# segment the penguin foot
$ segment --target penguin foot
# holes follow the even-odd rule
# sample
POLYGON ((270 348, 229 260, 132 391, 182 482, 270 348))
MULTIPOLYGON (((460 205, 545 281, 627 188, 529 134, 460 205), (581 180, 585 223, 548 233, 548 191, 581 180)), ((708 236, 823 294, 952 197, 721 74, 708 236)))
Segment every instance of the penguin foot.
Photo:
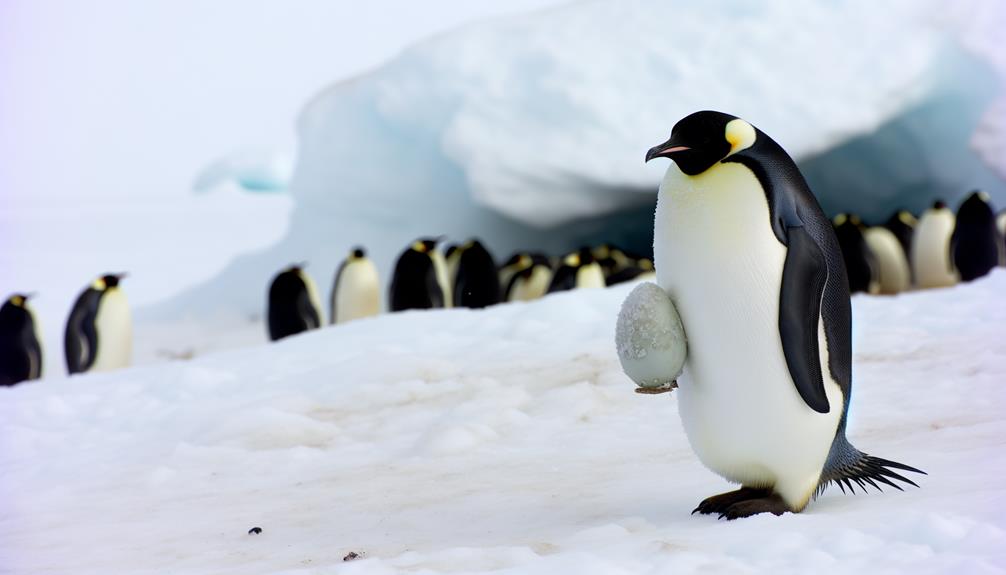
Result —
POLYGON ((720 513, 719 519, 723 519, 732 520, 740 518, 749 517, 758 514, 768 512, 778 516, 792 509, 789 507, 778 494, 771 494, 770 496, 742 501, 735 503, 720 513))
POLYGON ((759 489, 743 487, 738 490, 709 497, 701 502, 696 509, 692 511, 693 516, 696 512, 703 514, 724 514, 732 505, 754 499, 759 499, 768 497, 771 493, 771 489, 759 489))

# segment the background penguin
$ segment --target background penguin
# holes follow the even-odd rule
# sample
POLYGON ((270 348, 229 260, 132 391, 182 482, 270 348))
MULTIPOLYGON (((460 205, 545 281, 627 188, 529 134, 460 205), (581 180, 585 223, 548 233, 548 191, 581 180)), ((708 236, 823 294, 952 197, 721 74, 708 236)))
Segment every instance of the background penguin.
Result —
POLYGON ((72 374, 91 371, 102 371, 126 367, 130 364, 132 351, 132 327, 131 314, 127 299, 119 284, 126 274, 107 274, 97 279, 79 295, 70 313, 65 332, 65 351, 68 373, 72 374))
POLYGON ((498 269, 498 274, 501 287, 505 292, 515 274, 531 266, 533 262, 531 253, 523 252, 516 252, 509 257, 498 269))
POLYGON ((424 238, 415 241, 399 257, 396 263, 389 290, 389 303, 391 311, 401 311, 411 309, 424 309, 452 307, 452 293, 449 287, 445 258, 436 248, 439 238, 424 238))
POLYGON ((530 301, 544 296, 547 292, 553 276, 551 263, 548 257, 542 254, 529 254, 527 259, 530 263, 512 276, 505 289, 504 301, 530 301))
POLYGON ((987 274, 1000 263, 1002 257, 1003 241, 997 228, 995 213, 989 202, 989 197, 982 192, 974 191, 962 203, 958 209, 955 226, 950 239, 952 263, 959 273, 961 281, 971 281, 987 274))
POLYGON ((906 255, 896 236, 888 228, 881 226, 872 226, 863 233, 863 237, 873 255, 876 266, 879 289, 879 293, 893 295, 910 289, 911 283, 911 276, 906 255))
POLYGON ((590 248, 583 247, 577 252, 570 254, 565 257, 553 276, 552 280, 548 289, 548 293, 570 290, 576 288, 601 288, 606 286, 603 272, 599 264, 595 260, 590 248))
POLYGON ((6 300, 0 308, 0 386, 12 386, 23 381, 39 379, 42 373, 43 355, 40 339, 36 331, 37 327, 33 311, 27 304, 31 294, 14 294, 6 300))
POLYGON ((884 226, 893 233, 902 247, 906 259, 910 257, 911 251, 912 240, 917 224, 917 220, 914 215, 906 210, 900 210, 896 212, 885 222, 884 226))
POLYGON ((335 324, 380 314, 381 301, 379 276, 377 269, 373 262, 367 258, 363 247, 355 247, 341 264, 335 277, 330 300, 330 323, 335 324))
POLYGON ((628 254, 622 249, 608 243, 604 243, 594 247, 591 250, 593 257, 601 267, 606 278, 636 265, 637 258, 628 254))
POLYGON ((309 330, 317 329, 322 325, 320 304, 314 282, 302 269, 303 264, 294 264, 276 275, 273 279, 269 288, 267 305, 268 327, 270 340, 274 341, 309 330))
POLYGON ((444 251, 445 262, 447 270, 447 286, 455 286, 460 260, 461 252, 457 244, 450 244, 444 251))
POLYGON ((471 240, 456 250, 459 255, 454 287, 454 295, 453 300, 456 307, 482 308, 499 303, 501 299, 501 290, 495 261, 489 251, 477 240, 471 240))
POLYGON ((618 271, 606 277, 606 285, 610 286, 629 281, 640 280, 646 280, 655 277, 655 273, 653 263, 649 258, 639 258, 638 260, 618 271))
POLYGON ((843 256, 851 293, 864 292, 874 294, 879 293, 878 271, 874 255, 863 237, 864 226, 857 215, 838 214, 834 219, 835 233, 843 256))
POLYGON ((857 451, 844 435, 851 394, 852 340, 851 304, 843 257, 833 228, 791 157, 773 140, 744 120, 723 113, 697 112, 676 123, 667 141, 649 150, 645 158, 667 157, 672 160, 659 189, 655 220, 654 253, 659 285, 671 296, 683 322, 688 341, 687 367, 676 391, 681 419, 692 448, 707 467, 742 488, 706 499, 694 511, 732 519, 763 513, 799 512, 828 485, 895 485, 892 478, 912 483, 893 469, 919 470, 857 451))
POLYGON ((936 201, 931 209, 925 211, 920 218, 913 236, 910 260, 913 276, 919 288, 933 288, 954 286, 959 280, 953 266, 950 253, 950 239, 955 226, 955 216, 943 201, 936 201))

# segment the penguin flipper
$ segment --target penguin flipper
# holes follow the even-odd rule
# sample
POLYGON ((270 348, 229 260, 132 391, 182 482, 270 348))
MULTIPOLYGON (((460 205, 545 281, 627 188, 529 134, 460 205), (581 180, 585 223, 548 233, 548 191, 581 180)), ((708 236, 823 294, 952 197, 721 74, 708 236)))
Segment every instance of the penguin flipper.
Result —
POLYGON ((821 315, 821 300, 828 277, 827 265, 823 253, 803 226, 788 226, 787 231, 788 246, 780 290, 779 331, 784 353, 790 374, 800 395, 807 405, 819 413, 829 413, 830 407, 825 390, 819 354, 818 325, 821 315))

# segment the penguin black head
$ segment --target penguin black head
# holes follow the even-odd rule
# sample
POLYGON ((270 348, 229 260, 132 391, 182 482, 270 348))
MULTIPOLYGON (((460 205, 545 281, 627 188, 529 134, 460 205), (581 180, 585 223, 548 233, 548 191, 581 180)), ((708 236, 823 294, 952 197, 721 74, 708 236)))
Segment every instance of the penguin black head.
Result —
POLYGON ((102 289, 109 289, 117 287, 123 278, 127 277, 128 273, 120 273, 118 274, 109 274, 103 275, 100 279, 101 284, 105 287, 102 289))
POLYGON ((679 121, 672 129, 671 137, 665 142, 650 149, 646 155, 646 161, 659 157, 666 157, 672 159, 683 173, 694 176, 702 173, 731 154, 750 147, 756 139, 756 131, 749 123, 729 114, 712 111, 702 111, 691 114, 679 121))
POLYGON ((942 200, 938 199, 933 204, 932 209, 937 210, 939 210, 947 208, 947 204, 942 200))
POLYGON ((15 293, 8 298, 7 302, 17 307, 24 307, 28 301, 30 299, 35 295, 31 293, 26 294, 22 293, 15 293))
POLYGON ((364 247, 358 246, 353 248, 352 253, 352 259, 361 259, 366 257, 366 253, 364 247))
POLYGON ((460 248, 455 244, 451 244, 446 248, 445 253, 445 257, 449 258, 460 248))
POLYGON ((588 265, 595 262, 595 258, 593 253, 590 247, 585 246, 580 248, 578 252, 579 260, 579 265, 582 266, 588 265))
POLYGON ((444 235, 439 237, 429 238, 422 238, 418 239, 412 244, 411 249, 424 253, 429 253, 434 251, 438 243, 444 239, 444 235))

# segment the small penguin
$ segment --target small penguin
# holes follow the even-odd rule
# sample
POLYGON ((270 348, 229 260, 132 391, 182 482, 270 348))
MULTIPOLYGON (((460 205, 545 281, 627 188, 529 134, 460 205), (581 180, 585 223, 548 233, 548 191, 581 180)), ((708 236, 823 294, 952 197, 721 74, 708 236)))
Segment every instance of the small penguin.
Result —
POLYGON ((509 257, 498 269, 498 273, 501 289, 505 292, 515 274, 527 268, 532 265, 532 257, 530 253, 522 252, 516 252, 509 257))
POLYGON ((666 158, 673 160, 659 188, 655 219, 654 252, 658 283, 670 296, 682 320, 688 348, 685 371, 676 392, 683 426, 692 448, 704 465, 742 488, 701 501, 695 512, 733 519, 764 513, 799 512, 832 482, 845 487, 912 482, 893 470, 919 471, 912 467, 861 453, 848 442, 845 431, 851 393, 852 341, 850 295, 843 257, 835 232, 792 158, 773 140, 742 118, 706 110, 689 115, 675 125, 668 140, 649 150, 645 159, 666 158))
POLYGON ((884 226, 894 234, 902 247, 906 260, 910 257, 912 240, 917 222, 917 220, 913 214, 906 210, 899 210, 890 216, 890 218, 885 222, 884 226))
POLYGON ((911 277, 906 255, 899 241, 893 232, 885 226, 872 226, 863 233, 863 237, 874 257, 877 272, 876 276, 880 294, 891 295, 906 291, 911 287, 911 277))
POLYGON ((356 319, 374 316, 380 313, 381 301, 379 275, 376 267, 372 261, 366 257, 365 250, 361 247, 355 247, 340 265, 335 278, 330 299, 330 320, 332 324, 342 323, 356 319))
POLYGON ((1002 261, 1003 240, 997 228, 995 212, 991 205, 989 195, 975 190, 960 205, 957 212, 955 225, 950 241, 951 256, 954 268, 958 271, 961 281, 969 282, 987 274, 1002 261))
POLYGON ((623 250, 611 244, 604 243, 594 247, 591 251, 594 258, 601 267, 606 278, 627 268, 634 267, 636 258, 632 257, 623 250))
POLYGON ((499 303, 501 299, 501 291, 495 262, 490 252, 478 240, 472 239, 455 251, 459 254, 455 277, 453 301, 456 306, 479 309, 499 303))
POLYGON ((554 274, 547 293, 550 293, 578 288, 602 288, 606 285, 604 275, 600 265, 596 262, 590 248, 584 247, 578 251, 567 255, 554 274))
POLYGON ((303 269, 303 264, 293 264, 273 277, 268 293, 267 308, 269 340, 274 341, 306 331, 319 328, 322 324, 321 308, 315 284, 303 269))
POLYGON ((655 278, 655 273, 653 263, 649 258, 639 258, 635 262, 612 274, 606 277, 606 285, 610 286, 630 281, 643 280, 650 280, 655 278))
POLYGON ((553 274, 549 258, 541 254, 528 254, 529 264, 512 276, 505 289, 505 300, 509 302, 516 301, 529 301, 543 297, 547 293, 553 274))
POLYGON ((8 298, 0 308, 0 386, 11 386, 24 381, 39 379, 42 375, 43 361, 43 352, 40 338, 37 332, 38 326, 32 308, 27 304, 32 294, 14 294, 8 298))
POLYGON ((838 240, 845 264, 851 293, 864 292, 872 294, 879 293, 880 288, 877 280, 879 275, 874 255, 864 238, 863 232, 865 228, 858 216, 841 213, 836 216, 833 221, 836 236, 838 240))
POLYGON ((396 263, 389 290, 389 300, 390 310, 394 312, 415 309, 447 308, 452 306, 452 291, 449 287, 449 281, 445 258, 435 247, 441 238, 422 238, 412 243, 399 257, 396 263))
POLYGON ((132 326, 131 313, 126 296, 119 286, 126 273, 107 274, 97 279, 78 296, 70 313, 66 327, 64 342, 68 373, 72 374, 93 371, 103 371, 125 367, 131 363, 132 349, 132 326))
POLYGON ((931 209, 925 211, 920 218, 913 235, 910 261, 913 275, 918 288, 933 288, 954 286, 958 281, 958 276, 951 259, 950 248, 950 241, 955 225, 955 216, 943 201, 937 200, 931 209))

